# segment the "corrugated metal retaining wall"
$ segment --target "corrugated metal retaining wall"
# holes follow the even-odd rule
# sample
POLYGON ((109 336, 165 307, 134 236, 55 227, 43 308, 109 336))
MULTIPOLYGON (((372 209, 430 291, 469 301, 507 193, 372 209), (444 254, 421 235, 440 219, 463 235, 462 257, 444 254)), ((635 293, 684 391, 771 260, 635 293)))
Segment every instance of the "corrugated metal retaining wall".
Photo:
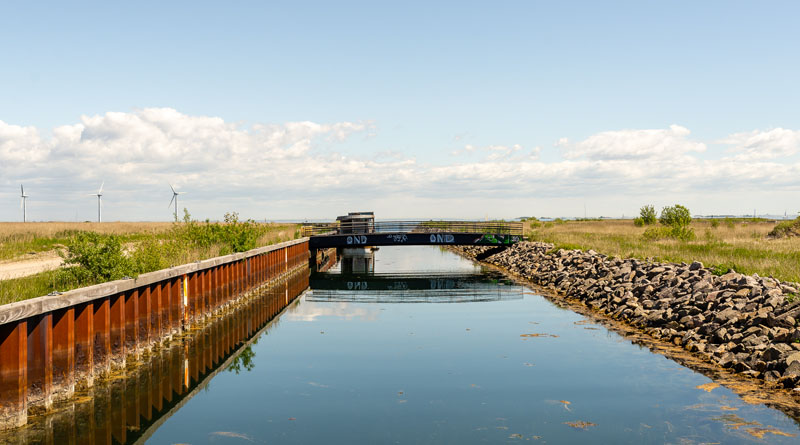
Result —
POLYGON ((292 241, 140 275, 135 279, 120 280, 66 292, 57 296, 47 296, 0 306, 0 428, 9 428, 26 424, 28 409, 47 411, 55 400, 71 397, 76 385, 92 385, 95 377, 102 377, 114 367, 123 367, 127 357, 137 357, 155 344, 189 327, 245 293, 286 274, 294 268, 309 263, 308 237, 292 241))

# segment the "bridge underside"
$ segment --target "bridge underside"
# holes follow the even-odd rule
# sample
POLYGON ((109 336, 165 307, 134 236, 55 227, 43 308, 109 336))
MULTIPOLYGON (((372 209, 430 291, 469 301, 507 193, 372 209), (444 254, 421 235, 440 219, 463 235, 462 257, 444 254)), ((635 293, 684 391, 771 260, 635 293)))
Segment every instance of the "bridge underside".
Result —
POLYGON ((445 232, 423 233, 390 232, 378 232, 374 233, 325 235, 310 236, 309 249, 358 247, 375 246, 428 245, 463 245, 486 246, 508 246, 518 243, 522 237, 518 235, 483 233, 445 232))

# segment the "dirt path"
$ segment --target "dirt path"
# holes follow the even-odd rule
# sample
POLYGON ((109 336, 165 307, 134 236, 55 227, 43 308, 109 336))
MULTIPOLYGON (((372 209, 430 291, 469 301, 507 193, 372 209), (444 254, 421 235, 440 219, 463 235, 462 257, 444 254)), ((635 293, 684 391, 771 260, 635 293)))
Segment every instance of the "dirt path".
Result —
POLYGON ((0 280, 23 277, 58 268, 64 261, 59 257, 56 251, 49 251, 30 256, 26 258, 5 261, 0 263, 0 280))

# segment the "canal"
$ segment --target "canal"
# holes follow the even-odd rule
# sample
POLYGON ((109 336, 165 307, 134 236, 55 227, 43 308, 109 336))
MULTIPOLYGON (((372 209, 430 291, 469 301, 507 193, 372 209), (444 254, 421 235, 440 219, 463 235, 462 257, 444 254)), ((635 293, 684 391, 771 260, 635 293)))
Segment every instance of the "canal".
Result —
POLYGON ((302 272, 253 298, 194 333, 152 353, 149 363, 88 391, 84 397, 52 415, 35 417, 30 426, 5 441, 68 443, 146 442, 159 444, 182 443, 496 443, 501 442, 580 443, 797 443, 798 423, 790 417, 765 405, 748 403, 727 388, 553 302, 491 270, 437 247, 386 247, 374 252, 354 251, 325 273, 302 272))

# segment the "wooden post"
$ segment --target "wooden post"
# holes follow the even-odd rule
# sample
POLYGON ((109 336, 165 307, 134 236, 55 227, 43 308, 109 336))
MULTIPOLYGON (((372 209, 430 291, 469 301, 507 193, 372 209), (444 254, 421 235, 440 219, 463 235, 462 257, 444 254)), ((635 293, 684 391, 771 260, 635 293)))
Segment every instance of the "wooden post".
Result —
POLYGON ((75 384, 75 311, 74 307, 68 307, 54 312, 53 323, 53 396, 54 400, 60 400, 68 398, 73 395, 75 384))
POLYGON ((27 421, 27 321, 23 320, 0 325, 0 428, 9 428, 24 425, 27 421))

